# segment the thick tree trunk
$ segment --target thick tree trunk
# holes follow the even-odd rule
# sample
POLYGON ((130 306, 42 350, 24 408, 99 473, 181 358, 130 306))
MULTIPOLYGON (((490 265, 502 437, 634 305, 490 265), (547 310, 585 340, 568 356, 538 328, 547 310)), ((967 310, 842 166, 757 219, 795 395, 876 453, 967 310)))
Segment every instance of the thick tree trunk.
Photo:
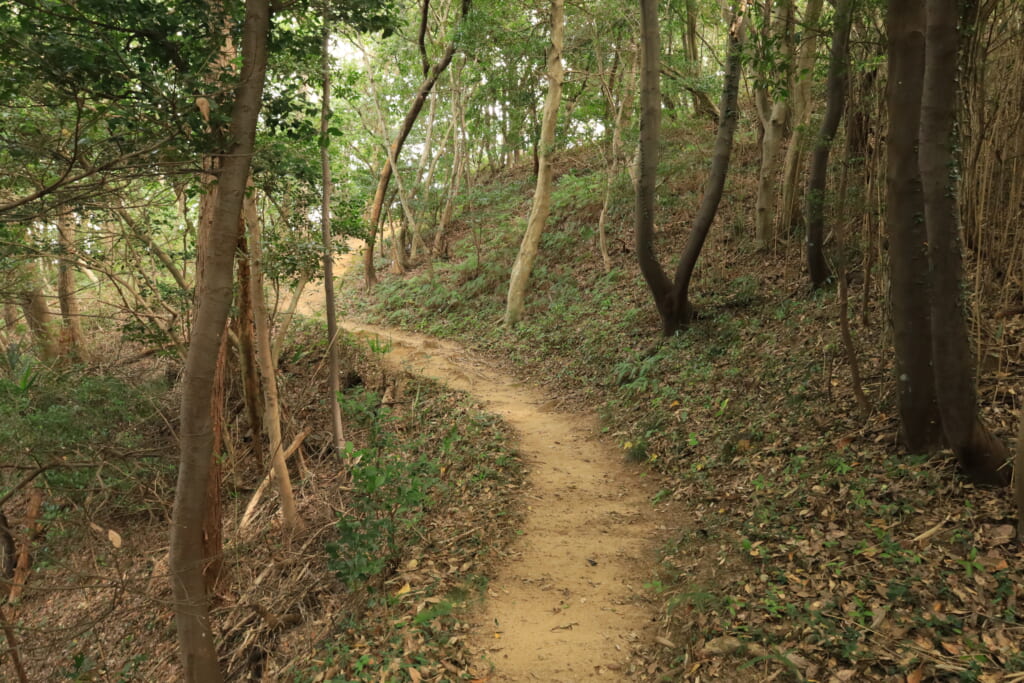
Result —
POLYGON ((937 399, 945 436, 968 477, 976 483, 998 485, 1008 483, 1007 450, 1004 444, 992 435, 979 419, 972 359, 962 299, 962 270, 957 193, 958 168, 956 156, 957 73, 959 40, 957 0, 927 0, 927 19, 925 69, 921 110, 919 161, 922 181, 931 279, 931 322, 933 363, 937 399))
MULTIPOLYGON (((388 155, 380 174, 369 217, 371 233, 364 256, 364 278, 367 289, 373 288, 377 281, 373 258, 373 249, 377 226, 379 225, 385 199, 393 172, 391 159, 398 160, 405 142, 437 80, 451 62, 456 50, 456 41, 452 38, 440 60, 426 74, 407 112, 402 125, 388 151, 388 155)), ((462 0, 462 7, 460 21, 464 20, 470 8, 470 0, 462 0)))
POLYGON ((744 34, 746 2, 739 2, 730 25, 726 69, 720 110, 721 114, 706 189, 672 279, 668 277, 658 261, 654 248, 654 224, 655 190, 660 124, 659 70, 660 48, 656 0, 641 0, 641 126, 637 185, 636 244, 639 266, 652 294, 662 322, 662 334, 667 337, 687 327, 692 316, 692 309, 689 303, 689 286, 696 263, 716 214, 724 188, 738 116, 738 95, 744 34))
POLYGON ((918 155, 918 138, 924 70, 925 38, 925 15, 922 1, 889 0, 887 21, 889 62, 888 103, 889 131, 886 140, 887 159, 886 176, 886 223, 889 245, 892 326, 895 351, 901 438, 905 447, 912 452, 928 452, 941 444, 942 433, 933 377, 929 303, 927 238, 918 155))
POLYGON ((564 25, 564 0, 550 0, 551 43, 547 55, 548 90, 545 98, 538 156, 539 166, 533 202, 526 230, 511 272, 504 323, 508 327, 514 327, 522 317, 526 290, 537 253, 541 236, 550 213, 550 198, 553 172, 551 159, 555 142, 555 135, 564 71, 562 60, 564 25))
POLYGON ((842 117, 848 84, 848 48, 854 0, 838 0, 826 88, 827 94, 826 110, 811 159, 806 199, 806 244, 808 268, 813 288, 822 287, 831 275, 824 254, 824 211, 826 200, 828 161, 832 143, 842 117))
POLYGON ((802 28, 803 39, 798 52, 797 60, 790 86, 793 99, 791 106, 792 133, 785 157, 782 186, 782 200, 779 210, 779 227, 784 232, 790 231, 793 225, 796 206, 797 190, 802 166, 803 148, 807 136, 806 129, 809 124, 811 109, 811 89, 817 44, 818 26, 823 0, 809 0, 804 12, 802 28))
POLYGON ((206 492, 212 455, 213 437, 210 409, 217 358, 232 298, 232 268, 239 219, 251 160, 265 77, 270 12, 268 0, 247 0, 242 35, 242 67, 231 113, 230 132, 231 145, 224 156, 218 181, 218 193, 209 238, 206 242, 205 266, 198 287, 202 293, 186 358, 181 407, 180 446, 181 454, 170 540, 170 568, 178 633, 183 669, 182 679, 190 683, 216 683, 222 680, 210 619, 202 569, 202 535, 206 492))
POLYGON ((661 45, 658 18, 658 0, 641 0, 640 41, 641 62, 640 71, 640 135, 636 184, 635 239, 639 267, 652 294, 663 323, 663 331, 666 336, 678 329, 678 316, 667 304, 672 292, 672 283, 658 261, 654 246, 654 232, 656 197, 656 176, 660 152, 661 99, 660 94, 660 63, 661 45))
POLYGON ((285 529, 288 533, 303 529, 304 524, 297 512, 289 474, 283 455, 280 402, 277 384, 277 369, 274 361, 270 336, 270 321, 263 291, 261 227, 253 198, 248 195, 245 199, 245 218, 249 228, 251 261, 250 266, 250 291, 254 321, 257 356, 263 384, 264 422, 269 438, 270 463, 277 489, 285 529))
POLYGON ((338 456, 343 452, 344 432, 339 400, 340 386, 340 366, 337 342, 338 330, 333 271, 334 247, 331 226, 331 199, 332 181, 328 132, 331 115, 331 80, 330 27, 325 4, 323 33, 321 49, 322 69, 321 145, 320 149, 322 182, 321 225, 322 246, 324 251, 323 264, 328 343, 327 348, 328 372, 328 404, 331 408, 333 445, 338 456))

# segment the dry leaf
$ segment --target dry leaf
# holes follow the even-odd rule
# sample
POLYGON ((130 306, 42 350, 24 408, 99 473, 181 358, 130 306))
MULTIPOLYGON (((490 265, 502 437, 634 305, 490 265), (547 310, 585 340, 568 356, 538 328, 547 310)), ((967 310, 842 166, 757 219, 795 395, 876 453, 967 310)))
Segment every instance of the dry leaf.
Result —
POLYGON ((393 594, 397 597, 409 593, 411 590, 411 586, 409 582, 407 582, 399 589, 393 594))
POLYGON ((107 537, 111 544, 117 549, 121 548, 123 543, 122 538, 117 532, 111 529, 107 529, 107 537))
POLYGON ((1008 544, 1016 537, 1016 530, 1014 525, 1006 525, 1000 525, 987 528, 985 534, 989 546, 995 546, 1008 544))
POLYGON ((410 680, 414 683, 421 683, 422 679, 422 676, 418 670, 414 667, 410 667, 407 671, 409 675, 410 680))

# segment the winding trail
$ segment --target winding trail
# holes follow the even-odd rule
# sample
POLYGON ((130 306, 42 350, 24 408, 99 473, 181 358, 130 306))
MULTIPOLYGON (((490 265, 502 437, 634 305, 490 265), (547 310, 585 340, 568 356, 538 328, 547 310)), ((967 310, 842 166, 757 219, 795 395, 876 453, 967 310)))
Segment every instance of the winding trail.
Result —
POLYGON ((493 668, 484 680, 562 682, 627 680, 639 675, 643 661, 637 651, 653 640, 652 608, 641 585, 652 577, 656 540, 664 534, 651 501, 652 485, 623 462, 622 453, 597 438, 598 424, 594 416, 557 412, 551 398, 489 367, 488 363, 453 343, 405 332, 346 321, 341 325, 353 333, 392 341, 392 349, 385 360, 469 393, 481 401, 486 409, 502 416, 520 435, 517 447, 529 472, 525 492, 527 508, 520 537, 511 547, 492 582, 476 619, 470 642, 493 668))
MULTIPOLYGON (((526 507, 520 537, 511 545, 489 585, 487 597, 477 612, 469 643, 481 657, 481 681, 563 683, 634 680, 643 677, 645 662, 642 652, 655 639, 654 608, 642 586, 655 575, 656 547, 665 530, 651 501, 657 487, 624 463, 622 452, 599 438, 599 421, 592 415, 558 412, 554 399, 494 369, 493 364, 456 344, 408 332, 342 320, 338 323, 349 332, 392 342, 385 361, 473 395, 488 410, 502 416, 519 434, 516 446, 528 471, 524 492, 526 507)), ((299 313, 312 316, 323 311, 323 283, 308 288, 300 300, 299 313)), ((358 262, 360 245, 352 244, 353 250, 336 258, 334 271, 338 276, 358 262)))

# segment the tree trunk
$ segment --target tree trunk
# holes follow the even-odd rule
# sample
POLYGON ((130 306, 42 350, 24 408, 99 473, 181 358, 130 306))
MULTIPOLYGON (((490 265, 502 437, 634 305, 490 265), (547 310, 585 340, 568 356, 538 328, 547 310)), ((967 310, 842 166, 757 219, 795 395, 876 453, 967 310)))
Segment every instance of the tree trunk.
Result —
POLYGON ((800 46, 790 88, 793 97, 791 117, 793 130, 786 154, 783 175, 782 200, 779 215, 779 226, 782 231, 788 232, 793 227, 797 193, 802 163, 804 142, 811 111, 811 90, 817 43, 818 26, 823 0, 808 0, 803 17, 803 39, 800 46))
POLYGON ((539 166, 533 202, 526 230, 519 251, 511 272, 506 311, 504 323, 508 327, 514 327, 522 317, 526 290, 538 249, 541 236, 550 213, 550 200, 553 170, 551 161, 555 140, 555 135, 564 71, 562 60, 564 25, 564 0, 550 0, 551 42, 547 56, 548 89, 545 98, 538 155, 539 166))
POLYGON ((332 181, 328 132, 331 115, 331 80, 330 25, 325 4, 323 20, 323 33, 321 49, 322 69, 322 81, 321 136, 320 147, 322 182, 321 225, 322 246, 324 250, 323 264, 328 343, 327 347, 328 365, 328 403, 331 407, 331 421, 333 442, 336 454, 340 456, 344 443, 344 431, 339 401, 340 385, 340 368, 337 341, 338 331, 333 272, 334 248, 331 226, 331 199, 332 181))
POLYGON ((242 61, 240 79, 235 91, 230 123, 230 145, 223 159, 209 238, 206 242, 205 265, 198 288, 202 293, 189 345, 183 382, 179 441, 181 454, 170 539, 170 570, 183 671, 181 678, 189 683, 216 683, 222 680, 209 614, 203 574, 202 539, 204 508, 213 444, 210 409, 217 358, 232 298, 232 267, 241 207, 251 160, 265 77, 270 12, 268 0, 246 0, 244 25, 242 31, 242 61))
POLYGON ((694 217, 691 230, 675 271, 674 278, 670 280, 658 261, 654 248, 654 224, 655 190, 660 123, 659 70, 660 39, 658 29, 656 0, 641 0, 641 104, 642 110, 637 189, 636 232, 636 247, 640 269, 652 294, 662 322, 662 334, 667 337, 687 327, 692 316, 692 309, 688 299, 690 284, 696 263, 713 221, 723 192, 731 154, 732 142, 738 119, 738 96, 747 3, 743 0, 737 3, 729 29, 727 62, 720 110, 721 114, 705 193, 694 217))
POLYGON ((848 82, 848 46, 854 0, 838 0, 826 88, 827 94, 826 110, 811 159, 806 200, 806 244, 808 267, 813 288, 822 287, 831 274, 824 256, 824 209, 826 202, 827 172, 831 145, 843 113, 848 82))
MULTIPOLYGON (((283 312, 278 307, 274 312, 274 317, 276 333, 272 341, 272 355, 274 363, 274 367, 278 367, 279 363, 280 352, 285 342, 303 293, 311 278, 309 274, 303 272, 299 274, 295 285, 291 289, 289 301, 283 312)), ((280 304, 279 297, 275 304, 280 304)))
POLYGON ((927 231, 925 225, 920 170, 918 164, 918 138, 924 70, 925 20, 923 3, 917 1, 889 0, 887 21, 889 61, 888 102, 889 131, 886 140, 887 159, 886 176, 886 224, 889 243, 892 324, 895 353, 901 440, 910 452, 926 452, 940 446, 942 434, 933 378, 928 279, 927 231))
POLYGON ((271 466, 276 483, 285 530, 289 533, 303 529, 304 525, 297 512, 289 474, 283 455, 280 403, 277 384, 277 369, 274 361, 270 336, 270 322, 263 289, 261 226, 254 199, 247 195, 244 204, 245 219, 249 228, 251 261, 250 266, 252 309, 254 320, 256 349, 263 385, 264 409, 264 423, 268 433, 271 466))
POLYGON ((972 359, 962 298, 962 270, 957 191, 958 166, 956 156, 957 73, 959 40, 957 0, 927 0, 925 68, 921 109, 919 162, 922 181, 931 281, 931 322, 933 363, 937 399, 946 441, 956 454, 965 473, 975 483, 998 485, 1008 483, 1007 450, 1003 443, 992 435, 979 419, 972 359))
POLYGON ((208 594, 213 594, 223 573, 223 533, 221 487, 223 466, 221 457, 224 450, 224 430, 225 384, 228 341, 226 333, 222 338, 217 357, 211 396, 211 423, 213 427, 213 438, 212 455, 207 483, 205 509, 203 521, 203 571, 205 587, 208 594))
MULTIPOLYGON (((755 213, 755 240, 757 248, 764 249, 775 239, 774 228, 776 202, 778 197, 777 178, 781 162, 780 153, 789 122, 790 114, 790 94, 776 92, 774 102, 768 102, 767 91, 758 110, 764 132, 755 213)), ((781 0, 776 7, 770 34, 770 43, 778 45, 779 60, 787 70, 792 70, 791 61, 793 50, 793 0, 781 0)), ((792 80, 787 73, 786 81, 792 80)))
POLYGON ((13 331, 13 329, 17 324, 18 318, 19 316, 16 305, 5 301, 3 311, 5 326, 8 331, 13 331))
POLYGON ((59 357, 60 353, 59 342, 54 333, 51 313, 40 285, 21 292, 20 297, 20 304, 29 329, 40 353, 40 358, 45 361, 52 361, 59 357))
POLYGON ((660 150, 661 99, 660 94, 660 60, 661 46, 658 18, 658 0, 641 0, 640 37, 641 64, 640 69, 640 134, 636 182, 635 239, 639 267, 652 294, 663 323, 663 333, 667 336, 679 329, 678 316, 669 303, 672 291, 672 284, 657 258, 654 247, 654 229, 656 198, 656 181, 660 150))
MULTIPOLYGON (((636 69, 623 67, 618 83, 615 82, 615 72, 607 76, 602 72, 601 77, 608 115, 613 120, 608 153, 609 158, 602 204, 598 222, 598 247, 605 273, 611 272, 612 263, 608 248, 606 227, 608 214, 611 202, 613 185, 618 172, 623 152, 623 141, 622 134, 628 115, 627 109, 632 107, 632 95, 636 69), (615 85, 622 89, 622 96, 616 101, 615 85)), ((615 63, 619 63, 619 56, 616 52, 615 63)), ((598 60, 602 61, 598 51, 598 60)))
MULTIPOLYGON (((367 289, 373 288, 377 281, 373 260, 373 250, 376 228, 379 224, 387 191, 393 171, 391 159, 398 160, 405 142, 439 76, 443 73, 451 62, 456 48, 456 42, 453 36, 441 58, 426 74, 405 116, 402 126, 392 143, 380 174, 369 217, 371 233, 364 256, 364 276, 367 289)), ((465 19, 470 7, 470 0, 462 0, 460 23, 465 19)), ((426 14, 424 12, 424 26, 426 14)))
POLYGON ((1015 452, 1013 480, 1014 484, 1014 494, 1018 512, 1017 535, 1018 544, 1024 542, 1024 409, 1019 414, 1018 439, 1015 452))
POLYGON ((432 247, 432 256, 437 257, 441 256, 444 250, 444 241, 448 226, 453 216, 455 200, 459 193, 463 167, 465 162, 467 133, 465 123, 464 111, 462 106, 463 98, 460 87, 461 79, 457 77, 461 75, 462 68, 460 64, 456 69, 456 73, 451 76, 452 92, 452 116, 454 125, 453 140, 453 157, 451 171, 447 187, 444 206, 439 220, 432 247))
POLYGON ((251 436, 253 461, 262 465, 264 461, 262 437, 262 396, 257 368, 251 294, 251 277, 246 236, 243 231, 239 238, 237 264, 237 276, 238 286, 236 323, 238 340, 239 364, 241 370, 245 405, 251 436))
POLYGON ((63 326, 61 338, 62 352, 78 357, 82 356, 84 335, 81 328, 79 304, 76 291, 75 274, 75 217, 66 207, 62 207, 57 219, 58 239, 61 254, 58 264, 58 298, 63 326))

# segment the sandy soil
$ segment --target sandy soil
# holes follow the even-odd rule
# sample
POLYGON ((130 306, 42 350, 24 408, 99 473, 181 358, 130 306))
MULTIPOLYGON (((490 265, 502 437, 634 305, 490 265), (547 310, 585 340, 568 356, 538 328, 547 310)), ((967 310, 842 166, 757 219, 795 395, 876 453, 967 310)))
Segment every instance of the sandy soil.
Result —
POLYGON ((621 452, 595 437, 599 429, 594 416, 557 412, 551 398, 490 368, 486 362, 452 343, 384 328, 344 321, 343 325, 356 334, 390 341, 389 361, 474 395, 487 409, 501 416, 520 433, 518 448, 528 468, 527 509, 520 536, 492 581, 475 622, 474 645, 494 667, 490 680, 563 682, 630 679, 642 663, 634 654, 653 639, 652 610, 641 584, 651 579, 655 543, 662 533, 651 501, 651 484, 623 462, 621 452))

